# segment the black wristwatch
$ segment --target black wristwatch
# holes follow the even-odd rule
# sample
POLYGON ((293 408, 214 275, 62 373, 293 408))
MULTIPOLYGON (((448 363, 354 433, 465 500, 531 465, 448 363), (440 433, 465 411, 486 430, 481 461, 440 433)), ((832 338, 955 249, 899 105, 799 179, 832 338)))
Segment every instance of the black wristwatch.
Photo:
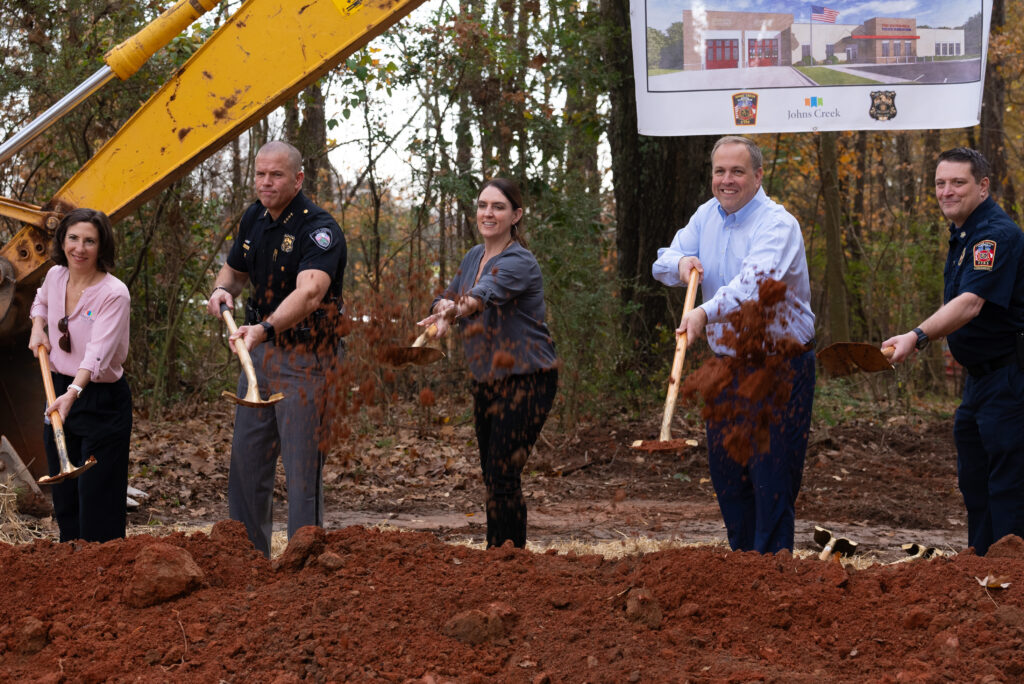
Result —
POLYGON ((928 336, 921 330, 922 329, 918 327, 913 329, 913 332, 917 335, 917 340, 914 347, 918 350, 923 350, 928 344, 930 340, 928 336))
POLYGON ((268 322, 265 320, 258 323, 264 329, 266 337, 265 342, 272 342, 275 337, 275 329, 273 325, 268 322))

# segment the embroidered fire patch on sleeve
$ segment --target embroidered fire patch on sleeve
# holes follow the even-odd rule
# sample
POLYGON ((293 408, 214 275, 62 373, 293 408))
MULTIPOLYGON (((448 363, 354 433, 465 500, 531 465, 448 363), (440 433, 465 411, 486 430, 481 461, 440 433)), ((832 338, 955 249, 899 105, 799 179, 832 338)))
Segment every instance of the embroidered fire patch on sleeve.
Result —
POLYGON ((990 270, 993 268, 996 249, 996 242, 991 240, 983 240, 975 245, 973 248, 974 270, 990 270))

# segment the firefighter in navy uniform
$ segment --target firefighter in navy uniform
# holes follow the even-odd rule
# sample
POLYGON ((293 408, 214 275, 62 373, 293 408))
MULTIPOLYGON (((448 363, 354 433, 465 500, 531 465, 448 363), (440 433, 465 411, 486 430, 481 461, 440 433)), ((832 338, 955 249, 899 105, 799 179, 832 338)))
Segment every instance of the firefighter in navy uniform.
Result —
POLYGON ((989 164, 981 154, 968 148, 956 148, 940 154, 935 177, 937 199, 944 215, 951 221, 949 248, 944 274, 944 305, 913 331, 888 339, 882 346, 896 346, 892 361, 901 361, 933 340, 946 335, 952 355, 967 371, 962 402, 955 416, 954 435, 958 456, 958 477, 968 516, 968 544, 983 556, 994 542, 1011 533, 1024 538, 1024 232, 989 196, 989 164))
MULTIPOLYGON (((239 405, 236 409, 228 489, 230 518, 243 522, 255 547, 269 558, 272 525, 272 504, 277 455, 281 456, 288 485, 288 538, 305 525, 323 526, 321 427, 324 419, 327 372, 341 362, 343 347, 339 332, 342 280, 347 257, 344 235, 331 215, 311 202, 301 191, 303 177, 300 151, 285 142, 273 141, 260 148, 255 161, 255 188, 258 199, 242 216, 236 241, 218 275, 208 306, 209 313, 220 318, 221 303, 232 306, 248 282, 252 292, 246 306, 246 322, 230 339, 243 339, 252 358, 261 392, 282 392, 286 397, 276 404, 256 408, 239 405)), ((244 396, 247 384, 244 372, 239 379, 238 396, 244 396)))

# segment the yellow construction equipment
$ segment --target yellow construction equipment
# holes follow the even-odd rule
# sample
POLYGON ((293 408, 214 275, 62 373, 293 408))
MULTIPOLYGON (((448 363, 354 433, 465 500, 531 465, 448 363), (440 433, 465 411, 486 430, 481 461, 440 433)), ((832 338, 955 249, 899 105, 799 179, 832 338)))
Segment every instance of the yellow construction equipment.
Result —
MULTIPOLYGON (((20 222, 25 226, 0 249, 0 382, 0 434, 6 435, 36 477, 46 474, 39 408, 45 405, 28 347, 29 311, 35 291, 51 264, 48 260, 49 243, 63 213, 81 206, 105 211, 115 223, 329 71, 425 1, 421 0, 247 0, 94 155, 55 195, 40 206, 0 197, 0 215, 20 222)), ((105 66, 21 131, 0 144, 1 165, 56 121, 113 78, 128 79, 144 62, 220 0, 181 0, 133 37, 106 53, 105 66)))

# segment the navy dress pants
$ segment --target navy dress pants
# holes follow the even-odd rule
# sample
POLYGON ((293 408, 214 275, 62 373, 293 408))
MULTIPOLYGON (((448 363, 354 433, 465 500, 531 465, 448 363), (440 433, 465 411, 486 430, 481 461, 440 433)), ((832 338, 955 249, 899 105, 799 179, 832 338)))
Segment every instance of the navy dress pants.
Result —
POLYGON ((795 523, 795 502, 800 488, 811 419, 815 380, 815 356, 812 350, 790 359, 789 364, 793 372, 791 393, 785 408, 771 419, 770 426, 770 445, 767 451, 755 450, 751 458, 743 465, 731 458, 725 446, 725 438, 738 422, 750 420, 759 413, 760 405, 741 406, 735 419, 706 423, 710 473, 732 550, 770 553, 793 548, 795 523))
POLYGON ((968 545, 974 547, 976 554, 985 555, 992 544, 1008 534, 1024 537, 1024 372, 1014 363, 979 377, 967 376, 961 406, 956 410, 954 426, 959 486, 966 506, 968 521, 968 545))

